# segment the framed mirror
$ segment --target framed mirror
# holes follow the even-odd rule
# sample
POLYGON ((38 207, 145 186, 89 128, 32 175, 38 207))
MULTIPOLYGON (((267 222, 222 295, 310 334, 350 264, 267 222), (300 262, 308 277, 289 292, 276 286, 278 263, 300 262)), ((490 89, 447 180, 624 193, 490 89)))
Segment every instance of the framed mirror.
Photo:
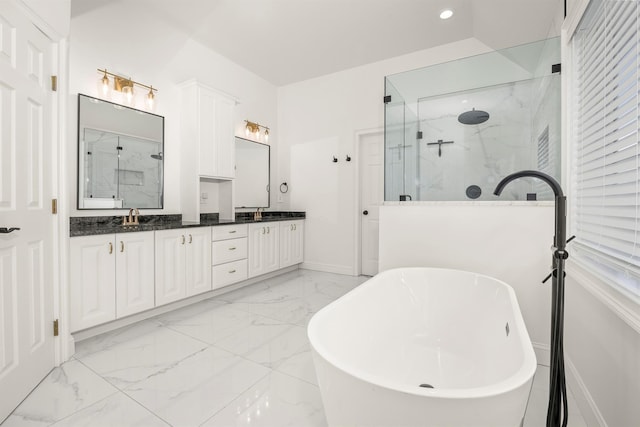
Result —
POLYGON ((270 146, 268 145, 237 137, 235 138, 236 160, 235 201, 236 208, 268 208, 270 205, 269 201, 270 163, 270 146))
POLYGON ((163 209, 164 117, 81 94, 78 94, 78 209, 163 209))

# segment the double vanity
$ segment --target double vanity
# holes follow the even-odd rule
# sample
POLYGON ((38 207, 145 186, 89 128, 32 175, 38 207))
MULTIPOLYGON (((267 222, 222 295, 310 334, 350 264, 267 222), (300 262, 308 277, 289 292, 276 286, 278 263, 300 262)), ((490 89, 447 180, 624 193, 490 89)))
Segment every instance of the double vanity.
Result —
POLYGON ((303 261, 304 212, 264 212, 262 218, 252 212, 237 213, 235 209, 252 209, 270 207, 270 145, 235 137, 235 98, 193 80, 181 84, 181 116, 180 215, 133 215, 141 209, 164 209, 164 163, 166 156, 164 141, 164 117, 82 94, 78 94, 78 210, 112 209, 129 211, 129 216, 71 217, 70 222, 70 332, 85 337, 191 303, 286 271, 303 261))
POLYGON ((138 225, 122 226, 122 217, 83 217, 71 218, 70 260, 70 329, 72 333, 85 330, 143 312, 153 315, 156 308, 166 306, 198 295, 203 296, 225 287, 252 283, 261 276, 295 266, 303 261, 304 231, 305 212, 264 212, 261 220, 253 220, 253 213, 237 213, 235 221, 219 220, 216 214, 202 214, 200 224, 184 225, 180 215, 158 215, 142 216, 138 225))

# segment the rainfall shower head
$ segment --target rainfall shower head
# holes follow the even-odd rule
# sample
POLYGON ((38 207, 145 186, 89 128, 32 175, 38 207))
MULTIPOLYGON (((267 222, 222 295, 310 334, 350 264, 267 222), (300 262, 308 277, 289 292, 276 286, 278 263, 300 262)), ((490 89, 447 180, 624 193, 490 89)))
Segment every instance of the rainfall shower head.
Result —
POLYGON ((464 112, 458 116, 458 121, 463 124, 468 125, 475 125, 483 123, 487 121, 490 116, 488 112, 480 110, 476 110, 474 108, 470 111, 464 112))
POLYGON ((153 154, 149 156, 152 158, 158 160, 163 160, 163 153, 161 152, 157 153, 159 154, 153 154))

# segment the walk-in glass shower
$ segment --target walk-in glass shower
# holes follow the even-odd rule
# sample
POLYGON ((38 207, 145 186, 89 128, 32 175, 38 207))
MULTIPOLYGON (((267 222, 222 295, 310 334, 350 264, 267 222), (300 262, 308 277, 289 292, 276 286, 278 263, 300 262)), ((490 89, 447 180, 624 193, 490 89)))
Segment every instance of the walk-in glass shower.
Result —
MULTIPOLYGON (((515 171, 530 169, 541 171, 560 181, 561 126, 560 93, 560 39, 555 38, 435 65, 385 77, 385 201, 416 200, 434 201, 497 200, 492 191, 500 179, 515 171)), ((500 200, 552 200, 553 196, 547 186, 536 180, 522 180, 501 195, 500 200)))

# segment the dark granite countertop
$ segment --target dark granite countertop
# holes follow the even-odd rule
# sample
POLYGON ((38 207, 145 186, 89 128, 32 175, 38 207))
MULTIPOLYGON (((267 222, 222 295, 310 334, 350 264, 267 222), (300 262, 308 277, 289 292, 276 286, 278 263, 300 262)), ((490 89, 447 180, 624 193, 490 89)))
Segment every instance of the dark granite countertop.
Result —
POLYGON ((236 224, 244 224, 302 219, 306 216, 305 212, 281 211, 267 211, 262 213, 262 220, 253 220, 253 212, 244 212, 236 213, 235 220, 220 220, 217 214, 201 214, 200 223, 183 223, 181 215, 139 215, 140 225, 122 225, 122 216, 70 217, 70 237, 132 232, 150 231, 194 227, 217 226, 236 224))

